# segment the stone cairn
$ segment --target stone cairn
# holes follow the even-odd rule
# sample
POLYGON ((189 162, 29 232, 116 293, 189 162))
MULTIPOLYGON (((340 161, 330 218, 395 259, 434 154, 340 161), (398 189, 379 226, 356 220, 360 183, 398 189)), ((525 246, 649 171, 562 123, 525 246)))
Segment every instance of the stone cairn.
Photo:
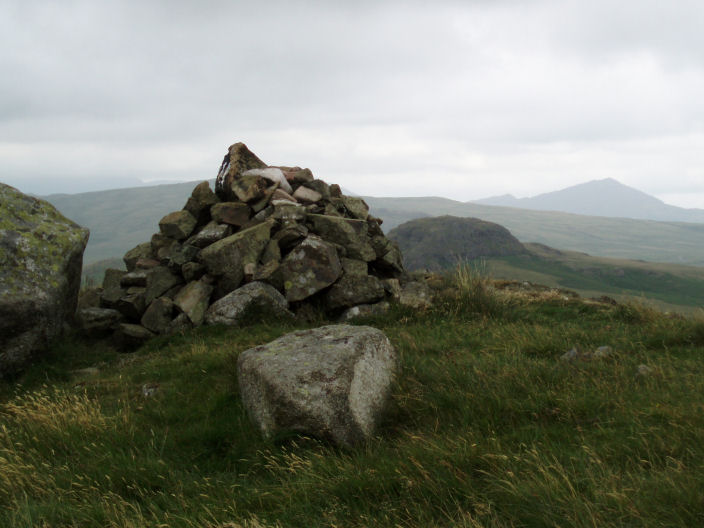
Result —
POLYGON ((241 142, 229 148, 217 175, 214 193, 206 181, 198 184, 182 210, 167 214, 159 223, 159 231, 151 239, 127 252, 124 257, 127 270, 106 270, 99 308, 84 310, 82 317, 85 329, 118 327, 118 333, 128 341, 140 342, 156 334, 168 334, 188 327, 215 323, 238 324, 245 313, 254 308, 280 315, 292 315, 312 305, 323 308, 333 317, 373 312, 401 294, 399 278, 403 273, 402 257, 397 245, 386 237, 380 228, 381 220, 373 217, 363 199, 343 195, 339 187, 315 178, 308 168, 267 166, 241 142))

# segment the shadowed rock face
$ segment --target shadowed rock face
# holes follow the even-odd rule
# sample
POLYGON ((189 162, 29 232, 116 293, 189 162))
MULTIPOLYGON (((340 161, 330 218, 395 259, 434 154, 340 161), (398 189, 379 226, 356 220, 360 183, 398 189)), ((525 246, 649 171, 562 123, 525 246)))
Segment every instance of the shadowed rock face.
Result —
POLYGON ((333 325, 289 334, 267 344, 250 349, 240 354, 237 367, 240 392, 244 404, 250 416, 266 438, 278 433, 293 431, 329 440, 340 446, 353 446, 372 438, 389 396, 393 379, 398 367, 398 358, 388 339, 380 330, 366 326, 333 325))
POLYGON ((102 307, 118 309, 129 323, 140 323, 153 332, 169 333, 185 319, 193 325, 213 323, 238 324, 239 317, 231 306, 227 309, 235 315, 223 317, 202 317, 213 304, 253 282, 262 282, 267 287, 249 289, 229 299, 245 299, 254 306, 267 306, 295 312, 309 305, 324 307, 335 317, 354 305, 374 303, 393 297, 383 285, 383 280, 399 278, 404 271, 398 246, 385 237, 380 227, 381 220, 369 215, 369 208, 363 199, 344 196, 339 187, 315 178, 310 170, 298 167, 268 166, 239 142, 229 148, 217 177, 215 193, 206 182, 198 184, 182 210, 164 216, 151 240, 128 251, 124 258, 128 272, 115 281, 118 271, 108 270, 101 302, 102 307), (271 289, 281 294, 284 304, 272 303, 271 289))
POLYGON ((425 269, 435 270, 452 269, 460 262, 481 257, 495 257, 525 254, 526 248, 505 228, 497 224, 473 218, 462 218, 451 216, 440 216, 440 217, 416 219, 397 226, 389 232, 389 238, 397 242, 403 252, 404 265, 410 270, 425 269))
POLYGON ((63 217, 53 206, 44 201, 27 196, 15 189, 0 183, 0 377, 15 373, 28 363, 32 357, 45 351, 51 339, 59 335, 67 323, 71 322, 75 313, 80 282, 83 254, 89 235, 88 230, 63 217))

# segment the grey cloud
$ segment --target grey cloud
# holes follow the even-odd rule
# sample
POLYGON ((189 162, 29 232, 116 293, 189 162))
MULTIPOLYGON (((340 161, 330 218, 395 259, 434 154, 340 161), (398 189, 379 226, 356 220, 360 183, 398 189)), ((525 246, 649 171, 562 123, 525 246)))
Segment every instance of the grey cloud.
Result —
POLYGON ((7 1, 0 10, 0 171, 21 178, 39 171, 53 171, 57 178, 76 172, 89 177, 100 163, 85 159, 93 150, 112 157, 103 177, 119 177, 119 171, 136 171, 155 179, 209 173, 208 158, 217 159, 230 140, 254 138, 268 151, 301 162, 290 145, 333 174, 347 174, 343 167, 350 164, 371 175, 383 169, 390 179, 417 169, 473 174, 462 160, 467 153, 479 153, 488 160, 482 170, 507 178, 511 170, 494 168, 502 157, 536 164, 524 170, 537 180, 546 163, 520 157, 520 151, 566 141, 593 153, 600 142, 610 141, 614 148, 655 137, 686 138, 704 130, 704 63, 694 60, 704 48, 700 29, 704 10, 696 3, 538 1, 334 2, 129 1, 109 3, 70 0, 60 3, 7 1), (16 143, 43 150, 48 142, 65 152, 53 169, 27 160, 14 163, 1 147, 16 143), (179 170, 162 168, 148 149, 192 156, 179 170), (442 151, 431 165, 428 150, 442 151), (336 135, 332 147, 325 140, 336 135), (419 147, 403 150, 403 143, 419 147))

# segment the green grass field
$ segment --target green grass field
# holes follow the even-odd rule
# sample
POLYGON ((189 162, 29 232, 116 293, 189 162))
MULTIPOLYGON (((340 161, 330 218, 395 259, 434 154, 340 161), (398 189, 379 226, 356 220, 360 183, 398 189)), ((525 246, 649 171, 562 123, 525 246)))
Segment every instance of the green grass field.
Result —
POLYGON ((399 353, 402 365, 389 410, 377 438, 362 447, 342 451, 311 438, 289 436, 263 441, 245 415, 238 394, 235 365, 238 353, 300 327, 271 320, 243 329, 208 326, 173 338, 158 338, 132 354, 115 351, 109 342, 88 342, 72 336, 55 345, 49 356, 19 379, 0 388, 0 526, 28 527, 512 527, 702 526, 704 520, 704 320, 667 315, 633 304, 610 306, 565 297, 556 292, 532 295, 493 290, 491 283, 461 268, 456 276, 439 282, 446 292, 433 309, 421 312, 396 307, 385 317, 361 322, 383 329, 399 353), (589 351, 603 344, 614 348, 612 357, 568 364, 559 357, 572 346, 589 351), (159 387, 151 398, 141 394, 144 383, 159 387), (636 375, 639 364, 653 369, 648 376, 636 375))

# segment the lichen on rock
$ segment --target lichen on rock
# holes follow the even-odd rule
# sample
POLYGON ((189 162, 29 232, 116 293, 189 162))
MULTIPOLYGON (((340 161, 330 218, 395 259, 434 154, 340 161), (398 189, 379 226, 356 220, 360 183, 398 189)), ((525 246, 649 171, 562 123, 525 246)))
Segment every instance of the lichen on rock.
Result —
MULTIPOLYGON (((404 272, 397 245, 386 238, 379 228, 379 220, 369 215, 369 208, 362 198, 344 196, 339 186, 315 178, 310 170, 297 167, 267 165, 242 143, 234 143, 228 150, 216 178, 215 193, 206 182, 198 183, 183 210, 164 215, 157 232, 150 241, 139 245, 124 255, 127 268, 131 273, 123 284, 105 283, 101 306, 119 309, 130 323, 139 323, 148 307, 153 306, 146 320, 151 330, 167 333, 173 330, 165 319, 173 317, 173 323, 185 313, 190 324, 200 325, 207 308, 243 288, 249 289, 228 299, 245 299, 256 305, 271 305, 270 287, 282 295, 276 310, 304 311, 314 306, 323 307, 335 318, 350 306, 394 299, 382 281, 399 279, 404 272), (168 310, 169 302, 163 299, 152 305, 160 296, 174 301, 175 310, 168 310), (198 293, 195 311, 189 308, 194 292, 198 293), (262 282, 267 288, 247 287, 257 281, 262 282), (169 281, 156 281, 161 276, 169 281)), ((238 324, 239 316, 216 317, 205 317, 205 323, 238 324)))
POLYGON ((14 188, 0 183, 0 376, 14 373, 27 364, 33 356, 45 351, 50 341, 61 333, 65 325, 72 321, 75 313, 80 282, 83 254, 90 232, 66 218, 48 202, 28 196, 14 188))

